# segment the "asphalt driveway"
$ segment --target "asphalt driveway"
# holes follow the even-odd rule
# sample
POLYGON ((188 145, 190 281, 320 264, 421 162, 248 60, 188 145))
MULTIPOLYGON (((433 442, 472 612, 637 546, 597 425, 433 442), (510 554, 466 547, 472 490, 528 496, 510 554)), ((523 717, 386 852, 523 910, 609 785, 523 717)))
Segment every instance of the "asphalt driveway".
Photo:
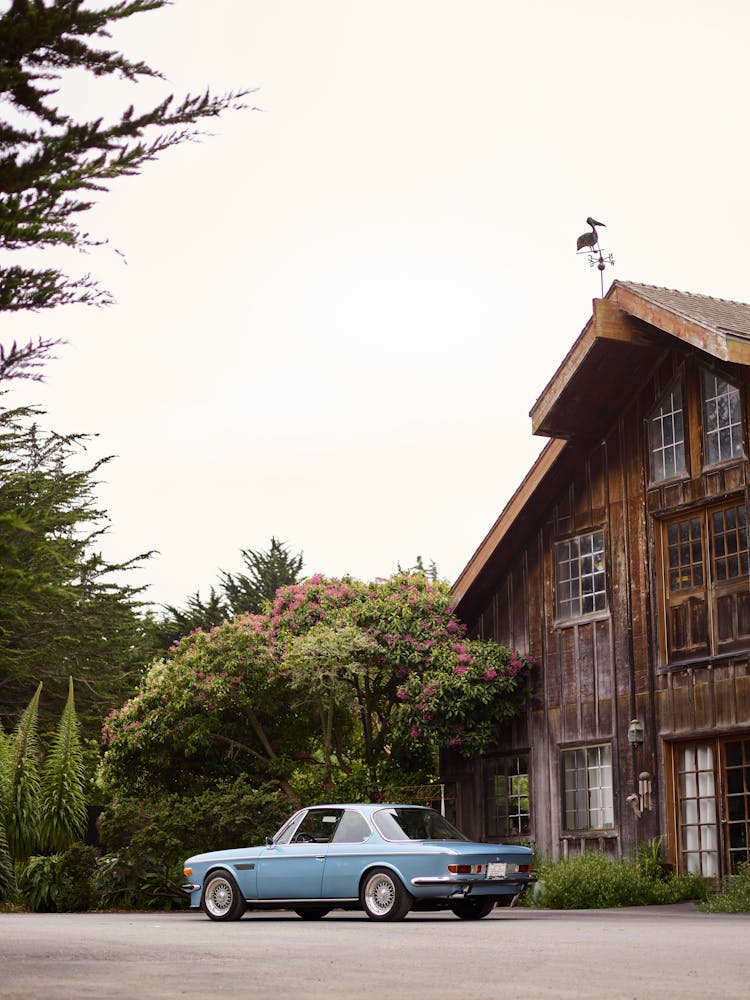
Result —
POLYGON ((358 913, 334 912, 320 922, 308 922, 286 913, 247 914, 239 923, 211 923, 201 913, 139 914, 0 915, 0 996, 9 1000, 134 998, 219 997, 285 1000, 385 997, 389 1000, 433 998, 452 1000, 588 1000, 694 1000, 746 1000, 750 994, 750 915, 704 915, 683 903, 677 906, 597 911, 536 911, 500 908, 479 922, 463 922, 448 914, 411 914, 402 923, 375 923, 358 913))

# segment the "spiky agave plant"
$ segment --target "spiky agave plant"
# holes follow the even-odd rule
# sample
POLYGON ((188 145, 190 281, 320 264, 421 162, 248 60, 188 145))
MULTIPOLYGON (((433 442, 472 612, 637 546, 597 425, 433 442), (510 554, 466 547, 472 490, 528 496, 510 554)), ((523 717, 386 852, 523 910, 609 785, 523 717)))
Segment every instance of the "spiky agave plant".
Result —
POLYGON ((84 790, 84 761, 80 738, 80 729, 75 709, 73 683, 72 676, 69 680, 69 695, 58 726, 54 741, 48 752, 44 766, 41 785, 40 843, 44 850, 63 851, 82 838, 86 824, 86 800, 84 790))
POLYGON ((14 866, 9 852, 5 830, 5 821, 8 799, 8 781, 9 771, 8 767, 9 749, 8 739, 0 725, 0 902, 6 899, 13 894, 15 889, 14 866))
POLYGON ((38 762, 37 720, 38 706, 42 685, 40 681, 35 693, 20 720, 11 741, 8 763, 7 802, 5 813, 5 830, 11 857, 17 862, 25 862, 38 847, 39 833, 39 799, 40 783, 38 762))

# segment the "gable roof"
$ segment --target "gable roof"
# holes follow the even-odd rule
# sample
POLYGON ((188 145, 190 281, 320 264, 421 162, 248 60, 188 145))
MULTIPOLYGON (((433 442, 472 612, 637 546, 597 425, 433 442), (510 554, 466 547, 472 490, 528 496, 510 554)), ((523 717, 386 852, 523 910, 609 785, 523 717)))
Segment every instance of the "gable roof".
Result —
POLYGON ((492 591, 493 581, 508 563, 515 548, 559 490, 559 485, 592 438, 613 420, 675 338, 682 344, 693 346, 718 359, 750 366, 750 305, 632 282, 615 281, 603 299, 594 299, 591 318, 530 411, 533 433, 552 437, 452 587, 452 604, 461 615, 479 611, 492 591))
POLYGON ((665 310, 682 317, 689 323, 700 326, 717 335, 731 335, 750 341, 750 305, 743 303, 639 283, 614 281, 619 300, 621 291, 628 292, 659 309, 665 310))

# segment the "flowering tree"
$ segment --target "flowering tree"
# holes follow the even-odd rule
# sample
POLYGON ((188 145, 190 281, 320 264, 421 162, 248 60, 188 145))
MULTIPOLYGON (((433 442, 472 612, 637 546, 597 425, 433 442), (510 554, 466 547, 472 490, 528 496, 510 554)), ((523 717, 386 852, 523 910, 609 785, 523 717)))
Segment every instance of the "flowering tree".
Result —
MULTIPOLYGON (((348 714, 363 756, 371 797, 383 787, 384 770, 427 768, 440 748, 455 747, 467 754, 484 751, 497 735, 500 726, 519 711, 525 695, 528 660, 494 643, 479 640, 465 641, 465 629, 452 612, 447 587, 422 575, 402 574, 368 584, 349 579, 337 580, 320 576, 277 592, 270 619, 279 652, 295 686, 318 696, 325 690, 324 750, 327 767, 331 769, 335 717, 348 714)), ((335 741, 338 766, 348 769, 340 738, 335 741)))
POLYGON ((526 687, 527 660, 493 643, 466 639, 464 627, 452 613, 447 586, 418 575, 403 573, 370 583, 319 576, 280 589, 261 615, 244 615, 205 632, 199 630, 174 645, 165 661, 153 664, 135 697, 105 720, 103 773, 109 784, 132 793, 158 787, 171 792, 241 772, 276 781, 294 798, 296 788, 306 784, 308 796, 331 792, 379 798, 389 786, 427 780, 440 748, 455 747, 466 753, 482 752, 496 736, 499 727, 520 709, 526 687))
POLYGON ((411 673, 397 693, 401 709, 394 715, 394 728, 403 738, 407 733, 412 740, 424 740, 441 748, 454 749, 467 756, 483 754, 496 739, 499 729, 519 712, 527 695, 526 676, 533 661, 492 642, 461 640, 435 650, 428 668, 420 673, 411 673))
POLYGON ((207 782, 242 772, 276 780, 291 798, 297 798, 288 778, 307 745, 311 724, 288 696, 286 679, 280 671, 266 617, 246 614, 206 632, 197 631, 174 644, 165 661, 156 661, 147 672, 136 696, 105 718, 102 735, 105 748, 102 772, 106 784, 125 792, 177 791, 204 787, 207 782))

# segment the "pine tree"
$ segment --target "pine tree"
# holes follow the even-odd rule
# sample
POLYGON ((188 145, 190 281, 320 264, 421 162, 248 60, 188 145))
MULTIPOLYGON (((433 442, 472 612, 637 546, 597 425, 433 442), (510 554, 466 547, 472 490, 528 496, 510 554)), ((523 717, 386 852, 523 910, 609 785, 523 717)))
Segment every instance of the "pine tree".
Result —
MULTIPOLYGON (((142 62, 132 60, 113 49, 97 47, 118 21, 166 6, 169 0, 131 0, 88 8, 88 0, 15 0, 0 18, 0 97, 6 108, 0 120, 0 250, 44 249, 58 246, 83 249, 99 242, 81 228, 79 220, 113 179, 139 173, 143 166, 169 148, 195 137, 197 124, 230 108, 241 108, 245 92, 189 95, 176 102, 172 96, 145 111, 137 112, 130 105, 111 120, 80 121, 61 108, 56 98, 69 70, 84 70, 96 78, 111 76, 134 82, 142 78, 158 78, 162 75, 142 62)), ((90 276, 72 280, 58 269, 3 265, 0 269, 0 310, 46 309, 69 303, 105 304, 110 298, 90 276)))

